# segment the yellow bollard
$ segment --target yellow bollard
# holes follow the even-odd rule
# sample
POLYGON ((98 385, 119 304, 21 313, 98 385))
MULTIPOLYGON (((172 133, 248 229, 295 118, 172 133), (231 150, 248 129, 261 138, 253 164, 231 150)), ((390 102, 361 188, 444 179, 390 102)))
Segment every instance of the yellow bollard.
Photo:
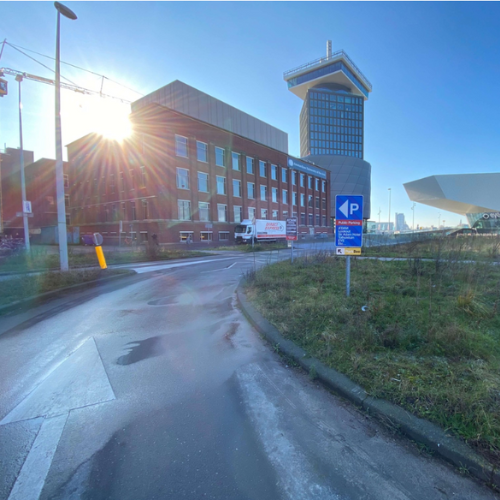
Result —
POLYGON ((101 269, 107 269, 107 266, 102 248, 102 246, 96 246, 95 248, 97 257, 100 265, 101 269))

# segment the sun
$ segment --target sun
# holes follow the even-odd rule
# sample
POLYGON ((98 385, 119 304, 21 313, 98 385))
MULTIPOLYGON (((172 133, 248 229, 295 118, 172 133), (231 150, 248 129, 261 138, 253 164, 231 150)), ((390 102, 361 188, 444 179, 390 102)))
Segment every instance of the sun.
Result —
MULTIPOLYGON (((95 115, 95 132, 100 134, 109 139, 115 140, 120 142, 130 136, 132 131, 131 123, 129 117, 130 111, 129 107, 119 102, 113 103, 108 101, 102 103, 102 105, 95 115)), ((100 101, 106 101, 104 98, 100 101)))

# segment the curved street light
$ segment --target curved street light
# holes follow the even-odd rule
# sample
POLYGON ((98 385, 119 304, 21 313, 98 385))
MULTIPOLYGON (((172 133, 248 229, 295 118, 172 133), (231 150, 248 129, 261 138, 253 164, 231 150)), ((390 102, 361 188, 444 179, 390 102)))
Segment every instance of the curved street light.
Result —
POLYGON ((57 212, 60 264, 61 271, 69 270, 67 239, 66 216, 64 185, 63 156, 61 132, 60 99, 60 18, 61 14, 65 17, 72 20, 76 20, 77 16, 73 11, 61 3, 56 1, 54 5, 57 10, 56 52, 55 81, 55 130, 56 152, 56 167, 55 165, 56 174, 57 212))

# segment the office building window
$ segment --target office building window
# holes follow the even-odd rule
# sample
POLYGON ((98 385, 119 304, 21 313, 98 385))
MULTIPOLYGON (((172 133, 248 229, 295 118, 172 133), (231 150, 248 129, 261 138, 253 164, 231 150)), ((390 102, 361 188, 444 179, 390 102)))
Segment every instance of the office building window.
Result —
POLYGON ((240 206, 235 206, 233 207, 234 213, 234 222, 236 223, 240 223, 242 219, 242 207, 240 206))
POLYGON ((318 191, 319 191, 319 179, 315 178, 315 190, 318 191))
POLYGON ((300 187, 304 187, 304 179, 305 175, 301 173, 300 176, 300 187))
POLYGON ((260 197, 262 201, 266 201, 267 191, 267 187, 263 185, 261 185, 260 188, 260 197))
POLYGON ((282 190, 282 203, 284 204, 288 204, 288 191, 286 190, 282 190))
POLYGON ((312 189, 312 177, 310 176, 308 176, 308 188, 311 189, 312 189))
POLYGON ((238 171, 240 170, 240 154, 235 152, 232 152, 232 169, 238 171))
POLYGON ((312 195, 308 195, 308 207, 311 208, 313 207, 313 197, 312 195))
POLYGON ((322 198, 322 209, 326 209, 326 198, 322 198))
POLYGON ((113 194, 115 193, 115 174, 111 174, 110 177, 110 193, 113 194))
POLYGON ((144 187, 146 186, 146 180, 147 182, 146 175, 146 168, 145 166, 141 166, 140 168, 141 174, 141 186, 144 187))
POLYGON ((127 220, 127 216, 126 203, 121 203, 121 215, 122 219, 120 220, 127 220))
POLYGON ((227 213, 227 205, 223 204, 219 204, 217 205, 218 213, 218 221, 221 222, 228 222, 227 213))
POLYGON ((142 200, 143 218, 143 219, 147 219, 149 218, 148 209, 148 204, 147 200, 142 200))
POLYGON ((272 190, 272 202, 277 202, 277 193, 278 189, 273 187, 272 190))
POLYGON ((272 164, 271 165, 271 179, 273 180, 277 180, 277 166, 272 164))
POLYGON ((305 213, 301 213, 300 220, 300 224, 302 225, 306 225, 306 215, 305 213))
POLYGON ((237 197, 241 197, 241 181, 239 180, 234 180, 232 181, 233 185, 233 196, 237 197))
POLYGON ((187 243, 188 241, 192 242, 194 238, 194 232, 192 231, 181 231, 180 233, 179 231, 180 242, 183 243, 187 243))
POLYGON ((208 148, 207 144, 199 141, 197 141, 197 160, 201 162, 207 162, 207 158, 208 156, 207 154, 208 148))
POLYGON ((305 194, 301 193, 300 196, 300 206, 303 207, 305 206, 305 194))
POLYGON ((226 177, 216 176, 217 184, 217 194, 224 195, 226 194, 226 177))
POLYGON ((259 163, 259 173, 260 177, 266 177, 266 164, 264 161, 260 160, 259 163))
POLYGON ((326 227, 326 217, 324 214, 322 217, 322 226, 325 227, 326 227))
POLYGON ((201 192, 208 192, 208 173, 198 172, 198 191, 201 192))
POLYGON ((313 214, 308 214, 308 224, 309 226, 313 226, 313 214))
POLYGON ((215 161, 216 165, 221 167, 225 167, 225 151, 224 149, 219 147, 215 147, 215 161))
POLYGON ((297 172, 295 171, 291 171, 292 185, 296 185, 297 177, 297 172))
POLYGON ((261 209, 261 219, 267 219, 267 211, 268 213, 267 209, 261 209))
POLYGON ((125 183, 124 172, 120 172, 120 187, 122 192, 126 191, 125 190, 125 183))
POLYGON ((297 194, 296 192, 292 192, 292 203, 295 207, 297 204, 297 194))
POLYGON ((282 168, 282 181, 283 183, 287 183, 288 182, 287 179, 287 170, 286 168, 282 168))
POLYGON ((315 206, 318 210, 320 207, 320 199, 321 198, 317 197, 315 199, 315 206))
POLYGON ((288 217, 289 212, 287 211, 283 211, 282 216, 283 214, 283 219, 289 218, 288 217))
POLYGON ((179 135, 175 135, 175 145, 176 155, 182 157, 188 157, 188 139, 185 137, 179 135))
POLYGON ((323 180, 322 183, 322 192, 325 193, 326 191, 326 181, 323 180))
POLYGON ((63 175, 64 183, 64 187, 65 189, 69 189, 69 178, 67 174, 65 174, 63 175))
POLYGON ((187 169, 177 168, 177 188, 181 189, 185 189, 188 190, 189 188, 189 172, 187 169))
POLYGON ((249 199, 254 199, 255 193, 255 184, 250 182, 248 182, 247 185, 247 195, 249 199))
POLYGON ((134 190, 135 188, 135 174, 134 170, 130 170, 130 190, 134 190))
POLYGON ((200 234, 200 241, 204 242, 208 242, 213 240, 213 232, 211 231, 201 231, 200 234))
POLYGON ((315 217, 316 226, 319 226, 320 224, 320 215, 316 214, 315 217))
POLYGON ((229 232, 227 231, 220 231, 219 234, 219 241, 229 241, 229 232))
POLYGON ((131 204, 131 220, 137 220, 136 213, 136 205, 135 201, 132 201, 131 204))
POLYGON ((254 159, 250 157, 246 157, 246 163, 247 173, 250 174, 254 174, 254 159))
POLYGON ((209 203, 205 202, 200 202, 198 203, 199 207, 199 220, 204 222, 208 222, 209 220, 209 203))
POLYGON ((191 216, 190 201, 186 200, 178 200, 178 216, 179 220, 191 220, 191 216))
POLYGON ((272 220, 278 220, 278 210, 272 210, 272 220))
POLYGON ((255 217, 256 215, 256 208, 254 207, 248 207, 248 217, 251 222, 255 217))

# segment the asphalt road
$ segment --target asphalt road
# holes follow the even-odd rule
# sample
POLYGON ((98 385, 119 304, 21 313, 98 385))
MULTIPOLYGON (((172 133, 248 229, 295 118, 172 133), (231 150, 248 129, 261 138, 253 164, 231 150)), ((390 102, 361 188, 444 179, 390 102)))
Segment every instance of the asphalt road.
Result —
MULTIPOLYGON (((61 499, 151 500, 158 499, 304 500, 309 499, 495 499, 494 493, 434 458, 422 455, 416 446, 391 433, 309 379, 297 369, 289 367, 257 335, 236 307, 234 291, 242 274, 255 266, 251 254, 228 254, 186 262, 137 266, 138 275, 82 292, 73 292, 34 309, 0 316, 0 500, 61 499)), ((258 267, 278 258, 262 252, 255 257, 258 267)))

